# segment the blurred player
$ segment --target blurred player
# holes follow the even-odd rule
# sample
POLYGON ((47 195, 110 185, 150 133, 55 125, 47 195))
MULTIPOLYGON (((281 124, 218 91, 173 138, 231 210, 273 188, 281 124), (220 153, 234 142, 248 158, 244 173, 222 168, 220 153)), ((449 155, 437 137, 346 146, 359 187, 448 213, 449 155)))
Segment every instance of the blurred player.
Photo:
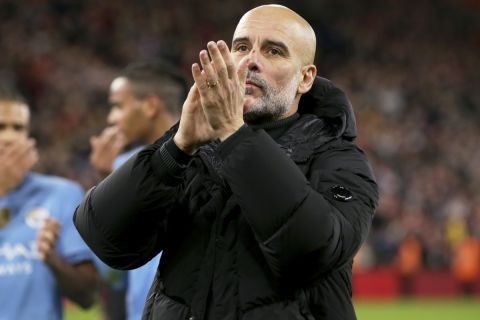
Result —
MULTIPOLYGON (((91 138, 92 153, 90 158, 92 164, 102 176, 105 176, 125 162, 129 158, 141 150, 143 146, 152 143, 161 136, 178 120, 187 89, 184 81, 173 67, 165 63, 139 63, 130 65, 111 83, 109 97, 111 108, 108 118, 109 126, 98 136, 91 138)), ((159 263, 160 255, 158 255, 147 264, 137 269, 128 271, 127 292, 127 314, 129 320, 137 320, 141 318, 142 313, 148 291, 152 283, 159 263)), ((109 295, 107 302, 106 311, 110 318, 122 318, 121 311, 118 305, 119 298, 122 299, 122 280, 121 271, 106 268, 103 273, 109 278, 114 280, 110 282, 109 295)))
POLYGON ((49 319, 53 320, 62 318, 63 309, 62 297, 66 297, 83 308, 89 308, 95 301, 98 284, 98 278, 93 262, 93 255, 81 238, 72 223, 73 212, 83 196, 83 191, 79 185, 63 178, 35 173, 30 171, 38 159, 34 140, 28 137, 30 114, 29 108, 23 98, 11 88, 0 85, 0 319, 49 319))

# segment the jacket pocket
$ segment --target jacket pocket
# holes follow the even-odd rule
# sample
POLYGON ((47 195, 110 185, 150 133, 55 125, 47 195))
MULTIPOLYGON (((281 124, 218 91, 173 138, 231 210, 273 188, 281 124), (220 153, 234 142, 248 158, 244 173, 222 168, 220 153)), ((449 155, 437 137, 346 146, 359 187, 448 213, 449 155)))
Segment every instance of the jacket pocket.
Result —
POLYGON ((181 320, 188 320, 193 319, 190 308, 186 305, 174 300, 171 298, 160 292, 155 298, 154 304, 152 309, 151 318, 149 319, 158 319, 181 320))
POLYGON ((195 318, 192 315, 191 310, 188 306, 177 301, 169 297, 163 293, 163 283, 156 277, 153 285, 148 295, 142 318, 142 320, 169 319, 167 320, 191 320, 195 318))

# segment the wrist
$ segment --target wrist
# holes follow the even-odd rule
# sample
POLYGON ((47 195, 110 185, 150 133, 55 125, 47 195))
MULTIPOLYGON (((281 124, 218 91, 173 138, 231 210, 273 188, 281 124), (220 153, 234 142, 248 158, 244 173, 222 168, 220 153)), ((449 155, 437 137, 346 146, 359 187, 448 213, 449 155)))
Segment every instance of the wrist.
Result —
POLYGON ((240 129, 245 123, 242 121, 229 128, 226 129, 219 133, 219 138, 222 142, 229 138, 229 137, 240 129))
POLYGON ((198 148, 198 147, 191 144, 187 143, 179 136, 178 132, 174 135, 173 140, 173 141, 178 148, 182 151, 190 155, 193 155, 198 148))

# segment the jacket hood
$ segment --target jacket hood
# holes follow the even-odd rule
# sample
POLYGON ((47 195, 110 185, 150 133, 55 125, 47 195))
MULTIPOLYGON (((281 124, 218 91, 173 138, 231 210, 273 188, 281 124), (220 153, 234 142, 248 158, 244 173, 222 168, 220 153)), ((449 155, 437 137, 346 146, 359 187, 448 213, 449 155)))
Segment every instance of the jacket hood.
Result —
POLYGON ((342 137, 348 140, 354 140, 357 133, 355 117, 352 106, 345 93, 333 84, 330 80, 317 76, 312 86, 311 90, 304 94, 300 99, 298 111, 301 114, 313 114, 323 119, 329 124, 335 127, 337 137, 342 137))

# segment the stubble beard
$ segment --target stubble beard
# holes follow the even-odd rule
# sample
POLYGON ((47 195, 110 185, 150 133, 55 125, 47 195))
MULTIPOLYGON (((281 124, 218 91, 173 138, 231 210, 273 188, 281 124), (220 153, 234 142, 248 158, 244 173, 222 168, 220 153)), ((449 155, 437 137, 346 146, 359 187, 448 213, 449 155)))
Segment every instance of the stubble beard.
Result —
MULTIPOLYGON (((295 77, 282 88, 275 89, 270 86, 253 71, 248 71, 247 80, 251 80, 256 84, 258 84, 263 93, 262 97, 257 98, 244 114, 244 121, 249 124, 258 124, 272 122, 280 119, 284 117, 290 109, 294 101, 297 91, 298 86, 300 81, 300 77, 295 77)), ((249 95, 249 89, 246 89, 245 95, 249 95)))

